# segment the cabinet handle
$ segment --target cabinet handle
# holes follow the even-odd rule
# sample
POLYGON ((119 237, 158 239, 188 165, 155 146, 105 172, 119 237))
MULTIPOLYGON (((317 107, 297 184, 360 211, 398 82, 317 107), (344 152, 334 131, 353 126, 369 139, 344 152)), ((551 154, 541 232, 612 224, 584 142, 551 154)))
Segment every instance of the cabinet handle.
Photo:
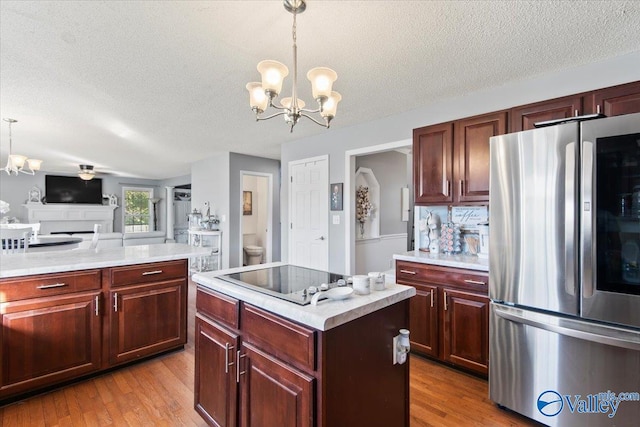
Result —
POLYGON ((37 286, 37 289, 43 290, 55 288, 59 288, 68 286, 68 284, 64 283, 55 283, 57 284, 43 285, 37 286))
POLYGON ((160 274, 164 271, 160 270, 156 270, 152 271, 147 271, 142 273, 142 276, 151 275, 160 274))
POLYGON ((114 311, 117 312, 118 312, 118 293, 114 293, 114 311))
POLYGON ((99 316, 99 295, 96 295, 94 300, 95 306, 95 315, 98 316, 99 316))
POLYGON ((239 349, 236 353, 236 382, 239 383, 240 379, 240 375, 245 374, 246 370, 241 372, 240 369, 240 359, 246 357, 246 353, 245 355, 241 355, 241 351, 239 349))
POLYGON ((405 270, 401 269, 400 272, 402 273, 415 275, 416 273, 415 271, 405 270))
POLYGON ((579 110, 577 109, 576 108, 574 116, 577 117, 579 116, 579 110))
POLYGON ((486 285, 486 283, 482 281, 478 281, 469 279, 465 279, 464 281, 465 283, 481 285, 486 285))
POLYGON ((443 184, 443 190, 445 194, 443 194, 447 197, 449 196, 450 192, 450 184, 449 180, 445 180, 443 184))
POLYGON ((431 291, 430 294, 430 305, 432 309, 434 306, 434 291, 431 291))
POLYGON ((459 196, 463 196, 463 190, 464 180, 460 180, 459 192, 459 196))
POLYGON ((233 349, 234 347, 235 346, 231 346, 229 343, 225 343, 225 374, 228 374, 229 372, 229 366, 231 366, 235 364, 234 362, 229 362, 229 350, 233 349))
POLYGON ((443 299, 444 303, 444 310, 446 311, 448 310, 447 299, 447 294, 445 290, 443 294, 444 295, 443 299))

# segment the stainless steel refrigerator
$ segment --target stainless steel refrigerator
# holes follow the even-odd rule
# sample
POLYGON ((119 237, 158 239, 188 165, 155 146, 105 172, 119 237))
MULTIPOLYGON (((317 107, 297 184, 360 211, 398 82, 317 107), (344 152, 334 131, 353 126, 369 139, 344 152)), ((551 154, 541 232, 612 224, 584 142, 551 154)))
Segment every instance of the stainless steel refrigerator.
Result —
POLYGON ((490 143, 490 207, 489 290, 491 301, 489 386, 491 399, 500 405, 551 426, 636 426, 640 419, 640 201, 640 113, 623 116, 553 124, 533 130, 493 137, 490 143))

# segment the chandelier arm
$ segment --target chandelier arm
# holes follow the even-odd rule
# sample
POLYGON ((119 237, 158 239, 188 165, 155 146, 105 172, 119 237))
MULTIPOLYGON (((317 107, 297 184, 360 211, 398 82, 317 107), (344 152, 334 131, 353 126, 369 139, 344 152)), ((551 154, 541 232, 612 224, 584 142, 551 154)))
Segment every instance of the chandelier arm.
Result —
POLYGON ((323 127, 327 128, 329 127, 328 123, 323 123, 319 121, 313 117, 309 115, 304 113, 300 113, 300 117, 301 116, 305 117, 311 120, 317 124, 323 127))
POLYGON ((311 110, 303 108, 298 110, 301 112, 316 114, 314 113, 320 113, 322 110, 319 108, 315 110, 311 110))
POLYGON ((282 111, 266 117, 260 117, 256 115, 256 120, 259 121, 267 120, 275 117, 285 115, 287 114, 286 111, 282 111))

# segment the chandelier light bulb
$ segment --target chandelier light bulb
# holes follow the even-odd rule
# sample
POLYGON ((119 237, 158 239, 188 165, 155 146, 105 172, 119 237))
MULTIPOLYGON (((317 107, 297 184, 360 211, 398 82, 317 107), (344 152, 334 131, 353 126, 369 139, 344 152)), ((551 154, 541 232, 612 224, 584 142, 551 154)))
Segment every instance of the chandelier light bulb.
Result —
POLYGON ((293 41, 293 77, 291 97, 282 98, 279 105, 274 104, 273 99, 280 95, 284 79, 289 73, 288 68, 282 63, 272 60, 261 61, 257 67, 261 75, 261 83, 252 82, 247 84, 246 88, 250 94, 250 105, 256 116, 257 121, 270 119, 279 116, 283 116, 291 131, 302 116, 320 125, 329 128, 331 120, 335 117, 337 105, 342 98, 337 92, 333 92, 333 84, 337 79, 337 74, 334 70, 324 67, 317 67, 312 69, 307 73, 307 77, 311 83, 313 99, 317 102, 318 108, 314 110, 305 109, 305 103, 297 97, 297 51, 296 16, 306 10, 306 0, 283 0, 285 9, 293 15, 292 37, 293 41), (259 116, 270 107, 280 111, 265 117, 259 116), (311 115, 319 113, 322 120, 318 120, 311 115))

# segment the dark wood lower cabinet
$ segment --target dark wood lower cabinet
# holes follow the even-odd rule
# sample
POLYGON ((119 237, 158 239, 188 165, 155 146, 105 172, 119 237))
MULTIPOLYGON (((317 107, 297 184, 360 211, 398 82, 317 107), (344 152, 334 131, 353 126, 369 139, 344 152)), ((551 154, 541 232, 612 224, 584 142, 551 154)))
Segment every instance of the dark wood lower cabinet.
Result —
POLYGON ((109 360, 111 365, 124 363, 181 345, 186 344, 186 317, 187 283, 186 278, 152 284, 146 284, 115 288, 109 294, 109 302, 113 308, 110 312, 110 353, 109 360))
POLYGON ((401 261, 396 262, 396 279, 398 283, 414 286, 417 294, 410 299, 410 327, 411 351, 426 356, 469 370, 484 376, 488 376, 489 318, 489 300, 487 294, 487 273, 401 261))
POLYGON ((241 348, 241 357, 239 361, 240 389, 240 418, 242 427, 274 426, 285 427, 312 427, 314 423, 313 411, 315 378, 305 374, 249 344, 243 344, 241 348))
POLYGON ((167 262, 0 279, 0 405, 6 400, 125 363, 183 346, 187 337, 187 260, 167 262))
POLYGON ((485 375, 488 375, 488 349, 489 339, 488 335, 489 303, 488 297, 481 295, 449 289, 443 289, 444 312, 443 341, 443 357, 445 361, 485 375))
POLYGON ((326 331, 316 330, 198 285, 196 300, 195 409, 209 425, 219 427, 254 427, 258 426, 303 427, 365 426, 370 427, 409 427, 409 375, 408 364, 394 366, 392 356, 392 338, 409 323, 409 300, 402 301, 326 331))
POLYGON ((24 392, 54 383, 67 380, 99 370, 100 366, 101 337, 100 292, 86 293, 19 301, 2 306, 0 317, 2 321, 0 364, 0 398, 24 392))

